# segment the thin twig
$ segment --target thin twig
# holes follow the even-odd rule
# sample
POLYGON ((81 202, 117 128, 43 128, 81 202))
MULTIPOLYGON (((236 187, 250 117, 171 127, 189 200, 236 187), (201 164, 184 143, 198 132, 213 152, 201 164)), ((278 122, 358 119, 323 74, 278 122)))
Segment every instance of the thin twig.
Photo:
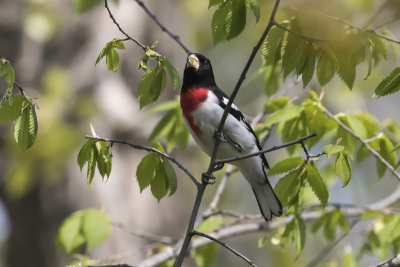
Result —
POLYGON ((172 38, 184 49, 186 53, 189 53, 191 50, 181 41, 179 36, 173 33, 163 25, 155 15, 142 0, 134 0, 138 5, 142 7, 147 14, 152 18, 161 29, 161 30, 165 32, 172 38))
POLYGON ((392 165, 388 162, 375 150, 366 142, 358 135, 352 130, 344 124, 338 119, 328 110, 325 108, 320 109, 329 117, 336 121, 336 123, 355 138, 362 143, 362 144, 371 154, 385 165, 394 175, 399 181, 400 179, 400 173, 398 173, 392 165))
POLYGON ((14 84, 19 90, 21 94, 21 95, 25 96, 25 93, 23 88, 16 82, 14 82, 14 84))
MULTIPOLYGON (((238 80, 226 106, 218 127, 216 131, 217 134, 221 135, 223 127, 225 123, 228 113, 237 94, 255 57, 265 38, 269 32, 273 25, 273 23, 280 1, 281 0, 275 0, 275 4, 271 13, 269 21, 261 37, 258 42, 254 48, 238 80)), ((203 194, 207 185, 204 179, 202 179, 202 183, 197 186, 198 190, 195 202, 193 208, 185 238, 179 254, 175 262, 174 267, 179 267, 181 266, 189 246, 191 240, 195 222, 201 202, 203 194)), ((218 149, 220 143, 220 139, 215 139, 215 143, 207 172, 203 175, 211 176, 216 166, 215 162, 218 149)))
POLYGON ((112 224, 113 226, 118 228, 129 234, 142 238, 149 241, 165 244, 168 244, 178 241, 174 238, 166 236, 156 235, 155 234, 136 231, 131 230, 126 228, 124 224, 120 222, 112 222, 112 224))
MULTIPOLYGON (((248 158, 256 156, 273 151, 277 150, 296 144, 303 144, 303 141, 316 136, 316 132, 296 140, 280 145, 274 146, 271 148, 261 150, 257 152, 242 156, 233 158, 221 159, 215 160, 215 163, 218 164, 224 163, 228 163, 248 158)), ((307 149, 304 150, 308 153, 307 149)), ((306 156, 310 157, 310 154, 306 156)))
POLYGON ((134 267, 136 266, 132 266, 127 264, 117 264, 115 265, 89 265, 86 267, 134 267))
POLYGON ((130 146, 131 147, 140 150, 144 150, 150 152, 154 152, 166 158, 172 162, 180 169, 189 176, 193 183, 197 186, 200 184, 192 174, 178 161, 174 158, 168 154, 151 147, 140 145, 134 144, 123 140, 119 140, 104 138, 89 136, 85 136, 85 138, 90 139, 92 139, 98 141, 103 141, 108 142, 112 144, 116 143, 130 146))
POLYGON ((239 252, 225 243, 217 239, 210 235, 196 231, 193 231, 193 235, 196 235, 204 237, 209 239, 219 244, 227 249, 233 253, 237 256, 241 258, 249 264, 250 266, 257 267, 254 262, 249 259, 239 252))
MULTIPOLYGON (((105 0, 105 7, 107 10, 109 14, 109 15, 113 22, 118 28, 121 33, 125 35, 128 39, 132 41, 142 48, 144 50, 146 50, 146 46, 142 44, 135 39, 133 38, 125 32, 116 20, 113 15, 110 9, 109 8, 108 4, 108 0, 105 0)), ((126 40, 125 38, 124 40, 126 40)))
POLYGON ((400 44, 400 41, 392 39, 386 36, 375 32, 375 30, 367 30, 370 32, 376 35, 376 36, 391 42, 398 44, 400 44))

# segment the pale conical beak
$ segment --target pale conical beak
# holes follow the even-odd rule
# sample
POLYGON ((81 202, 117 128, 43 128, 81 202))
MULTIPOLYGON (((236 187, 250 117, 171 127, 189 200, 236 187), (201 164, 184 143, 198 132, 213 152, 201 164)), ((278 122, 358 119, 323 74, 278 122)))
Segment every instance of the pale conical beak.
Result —
POLYGON ((199 68, 199 60, 196 56, 195 54, 190 54, 187 59, 186 67, 188 68, 192 68, 196 70, 200 69, 199 68))

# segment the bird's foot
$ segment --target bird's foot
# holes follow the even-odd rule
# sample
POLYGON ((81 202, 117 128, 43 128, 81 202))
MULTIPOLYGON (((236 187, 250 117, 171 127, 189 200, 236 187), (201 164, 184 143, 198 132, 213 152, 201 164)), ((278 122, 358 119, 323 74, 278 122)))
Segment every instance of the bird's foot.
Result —
POLYGON ((221 142, 226 142, 229 140, 222 134, 224 133, 220 133, 217 131, 215 131, 214 135, 215 139, 219 140, 221 142))
POLYGON ((243 151, 243 147, 239 144, 235 142, 230 138, 222 133, 215 131, 214 136, 215 138, 221 142, 227 142, 231 144, 238 152, 242 152, 243 151))
POLYGON ((223 169, 224 165, 224 163, 219 163, 215 165, 213 169, 213 172, 218 171, 222 169, 223 169))
POLYGON ((211 174, 206 173, 202 173, 202 181, 207 184, 214 184, 216 179, 215 176, 214 176, 211 174))

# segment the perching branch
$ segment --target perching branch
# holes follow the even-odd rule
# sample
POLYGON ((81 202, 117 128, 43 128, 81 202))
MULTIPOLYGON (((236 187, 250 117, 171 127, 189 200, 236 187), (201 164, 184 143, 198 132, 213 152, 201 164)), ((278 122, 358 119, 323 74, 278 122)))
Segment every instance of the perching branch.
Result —
POLYGON ((395 257, 387 261, 380 263, 377 265, 375 266, 378 267, 391 267, 400 266, 400 254, 397 254, 395 257))
POLYGON ((146 50, 146 46, 142 44, 135 39, 133 38, 125 32, 116 20, 113 15, 110 9, 109 8, 108 4, 108 0, 105 0, 105 8, 106 8, 108 12, 110 17, 115 25, 118 27, 119 31, 127 37, 127 39, 122 39, 125 40, 130 40, 137 44, 139 46, 144 50, 146 50))
POLYGON ((196 235, 204 237, 209 239, 219 244, 227 249, 237 256, 241 258, 249 264, 250 266, 257 267, 254 262, 249 259, 239 252, 228 245, 226 243, 219 240, 210 235, 196 231, 193 231, 193 235, 196 235))
POLYGON ((189 53, 191 50, 181 41, 179 36, 173 33, 163 25, 155 15, 142 0, 134 0, 138 5, 142 7, 147 14, 152 18, 161 29, 161 30, 165 32, 172 38, 184 49, 186 53, 189 53))
POLYGON ((362 144, 371 154, 385 165, 394 175, 399 181, 400 179, 400 173, 398 173, 392 165, 388 162, 375 150, 364 140, 352 130, 344 124, 338 119, 328 110, 325 108, 320 109, 330 118, 331 118, 336 121, 336 123, 355 138, 362 143, 362 144))
POLYGON ((277 150, 296 144, 302 144, 305 152, 307 157, 314 157, 309 154, 307 149, 306 148, 304 149, 304 144, 303 142, 308 139, 316 136, 316 132, 296 140, 280 145, 276 146, 274 146, 271 148, 258 151, 258 152, 238 157, 216 160, 215 161, 216 164, 227 163, 228 163, 256 156, 273 151, 277 150))
POLYGON ((116 143, 120 144, 127 145, 135 149, 148 151, 149 152, 153 152, 158 154, 166 158, 172 162, 188 176, 197 187, 200 184, 192 174, 178 161, 174 158, 172 157, 168 154, 158 150, 152 147, 144 146, 131 143, 128 142, 123 140, 116 140, 112 139, 104 138, 89 136, 85 136, 85 138, 90 139, 92 139, 98 141, 104 141, 112 144, 116 143))
MULTIPOLYGON (((212 174, 215 170, 215 162, 220 140, 216 138, 213 151, 211 157, 209 166, 207 172, 203 174, 202 184, 198 185, 198 189, 195 201, 185 237, 181 250, 173 267, 179 267, 181 266, 185 256, 191 240, 195 222, 201 202, 203 194, 207 185, 206 178, 212 176, 212 174)), ((237 94, 256 55, 264 40, 271 29, 273 25, 274 20, 280 1, 281 0, 276 0, 268 23, 261 37, 258 42, 254 48, 238 80, 226 106, 218 127, 216 130, 216 135, 221 135, 223 127, 225 123, 228 113, 237 94)))

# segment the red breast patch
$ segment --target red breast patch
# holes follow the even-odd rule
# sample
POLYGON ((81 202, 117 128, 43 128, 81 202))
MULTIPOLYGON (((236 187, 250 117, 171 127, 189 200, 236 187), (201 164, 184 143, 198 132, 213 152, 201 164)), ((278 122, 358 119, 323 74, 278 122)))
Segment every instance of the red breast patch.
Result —
POLYGON ((198 126, 194 124, 194 121, 192 116, 192 112, 202 105, 203 102, 207 99, 209 90, 204 88, 192 88, 185 92, 180 94, 180 103, 183 115, 186 119, 193 131, 199 136, 201 135, 201 131, 198 126))

